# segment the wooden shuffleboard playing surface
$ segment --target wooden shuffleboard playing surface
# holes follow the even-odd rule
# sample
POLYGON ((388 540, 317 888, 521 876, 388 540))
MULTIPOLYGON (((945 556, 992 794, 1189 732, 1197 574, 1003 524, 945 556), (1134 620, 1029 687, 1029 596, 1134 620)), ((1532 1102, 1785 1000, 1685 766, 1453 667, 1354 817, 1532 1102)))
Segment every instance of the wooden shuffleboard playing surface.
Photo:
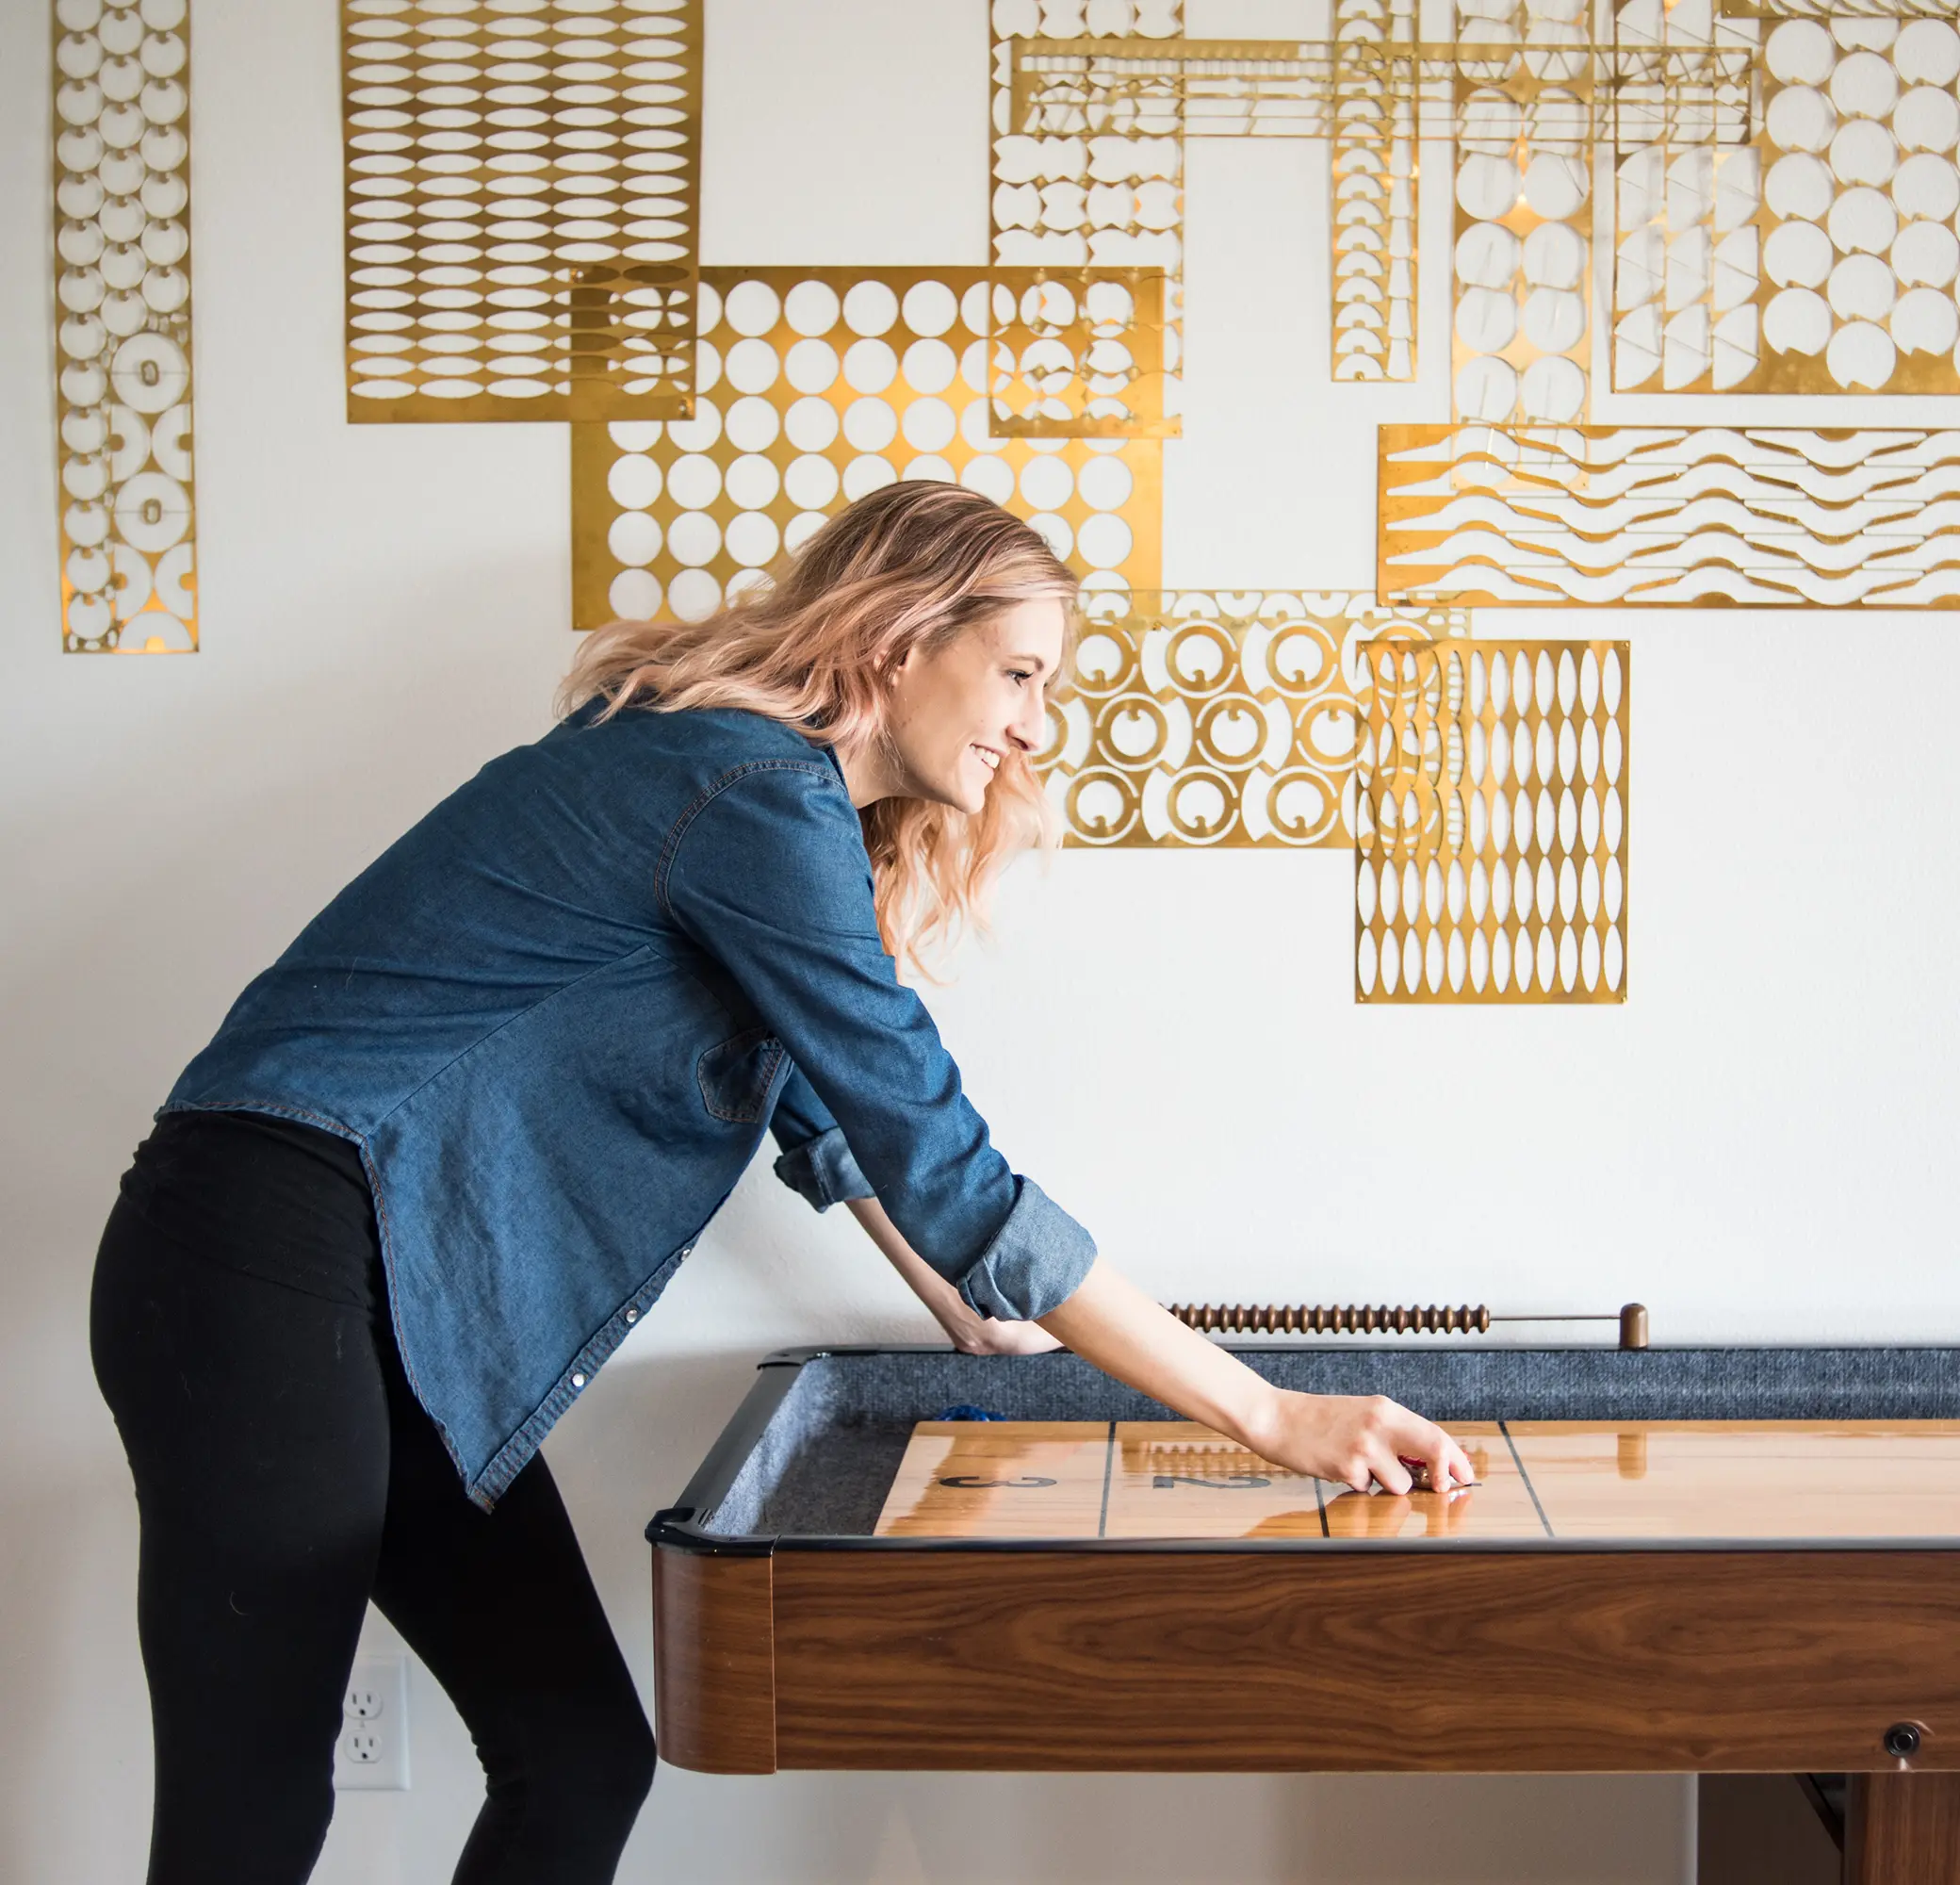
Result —
POLYGON ((876 1525, 878 1536, 967 1539, 1347 1539, 1483 1541, 1865 1541, 1960 1539, 1960 1421, 1726 1422, 1497 1421, 1447 1426, 1473 1461, 1476 1483, 1448 1493, 1365 1494, 1274 1466, 1203 1427, 1188 1422, 929 1421, 917 1424, 876 1525))

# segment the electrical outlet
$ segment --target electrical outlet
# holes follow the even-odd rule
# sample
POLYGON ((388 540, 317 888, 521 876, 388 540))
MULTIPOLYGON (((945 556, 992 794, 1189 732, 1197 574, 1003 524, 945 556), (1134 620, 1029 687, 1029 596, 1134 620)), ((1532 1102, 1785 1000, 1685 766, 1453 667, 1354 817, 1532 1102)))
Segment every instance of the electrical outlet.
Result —
POLYGON ((400 1657, 364 1657, 354 1661, 343 1703, 344 1721, 335 1752, 335 1784, 337 1789, 404 1790, 409 1786, 407 1694, 407 1664, 400 1657))

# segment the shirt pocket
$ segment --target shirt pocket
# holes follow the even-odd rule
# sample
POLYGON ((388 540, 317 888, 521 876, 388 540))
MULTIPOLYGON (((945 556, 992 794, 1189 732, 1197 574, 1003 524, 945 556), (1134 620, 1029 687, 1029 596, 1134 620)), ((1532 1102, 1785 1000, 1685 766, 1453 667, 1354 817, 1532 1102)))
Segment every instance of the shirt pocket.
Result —
POLYGON ((778 1073, 782 1070, 785 1057, 784 1044, 764 1026, 745 1030, 699 1055, 696 1065, 697 1082, 707 1112, 718 1119, 738 1123, 755 1123, 765 1118, 778 1073))

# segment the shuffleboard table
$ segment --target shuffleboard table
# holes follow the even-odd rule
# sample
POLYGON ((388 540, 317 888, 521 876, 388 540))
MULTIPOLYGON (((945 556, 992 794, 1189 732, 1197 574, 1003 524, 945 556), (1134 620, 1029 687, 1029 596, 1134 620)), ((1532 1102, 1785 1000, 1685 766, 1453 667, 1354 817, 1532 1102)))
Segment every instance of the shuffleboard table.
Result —
POLYGON ((680 1766, 734 1774, 795 1768, 1757 1773, 1849 1776, 1843 1877, 1854 1885, 1950 1885, 1960 1877, 1960 1349, 1559 1349, 1240 1346, 1238 1356, 1278 1385, 1319 1393, 1386 1393, 1452 1428, 1478 1467, 1467 1492, 1365 1495, 1272 1467, 1064 1353, 1013 1359, 968 1358, 939 1348, 839 1348, 776 1354, 676 1505, 651 1521, 661 1752, 680 1766))

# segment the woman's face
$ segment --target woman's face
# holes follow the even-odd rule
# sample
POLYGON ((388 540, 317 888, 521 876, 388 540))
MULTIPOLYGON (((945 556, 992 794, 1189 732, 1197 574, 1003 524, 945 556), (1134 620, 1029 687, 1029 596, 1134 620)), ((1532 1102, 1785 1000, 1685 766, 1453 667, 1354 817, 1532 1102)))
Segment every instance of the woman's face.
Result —
POLYGON ((931 653, 915 647, 897 672, 887 727, 897 776, 886 782, 890 795, 930 799, 972 814, 981 811, 998 766, 1017 753, 1033 755, 1044 739, 1044 697, 1061 657, 1065 626, 1065 606, 1057 597, 1041 597, 1012 603, 931 653))

